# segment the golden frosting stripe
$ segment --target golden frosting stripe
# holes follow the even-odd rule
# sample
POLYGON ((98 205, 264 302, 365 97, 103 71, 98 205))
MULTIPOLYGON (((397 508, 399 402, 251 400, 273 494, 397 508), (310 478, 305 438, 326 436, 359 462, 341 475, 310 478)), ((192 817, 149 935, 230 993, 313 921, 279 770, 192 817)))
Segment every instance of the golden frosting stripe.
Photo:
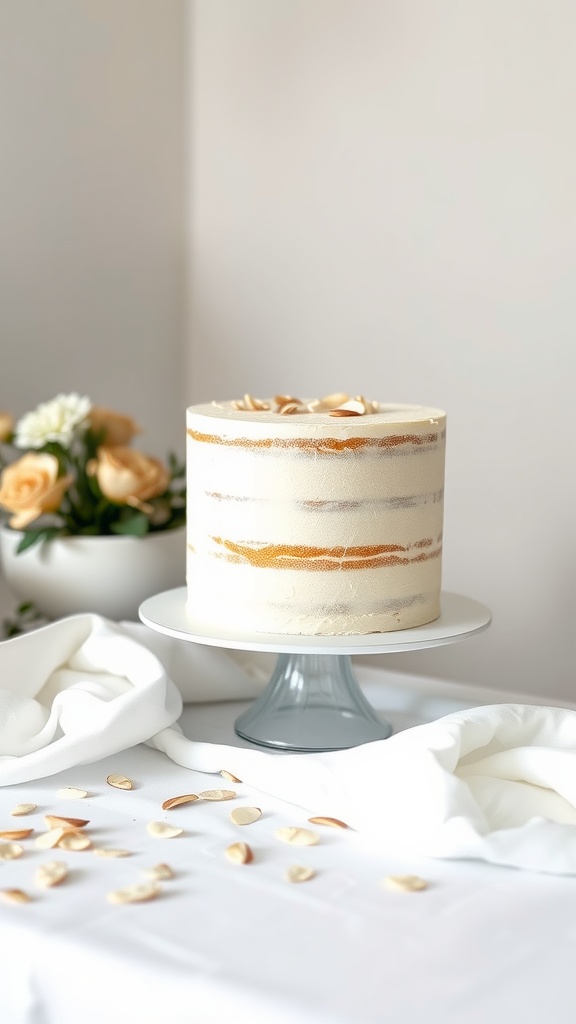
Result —
POLYGON ((194 441, 218 445, 251 449, 296 448, 306 451, 321 452, 336 452, 366 448, 380 448, 389 449, 408 444, 417 447, 437 443, 439 436, 438 431, 419 435, 404 434, 385 437, 355 437, 342 439, 330 437, 314 439, 310 438, 263 438, 259 439, 233 438, 200 432, 189 428, 187 433, 194 441))
POLYGON ((372 545, 352 547, 338 547, 326 548, 292 545, 264 545, 257 548, 217 537, 211 539, 226 551, 217 556, 235 563, 248 563, 255 567, 320 571, 366 568, 372 568, 419 563, 438 557, 441 552, 441 546, 430 552, 422 549, 431 545, 432 541, 428 538, 418 542, 413 546, 420 549, 418 554, 410 555, 407 548, 397 545, 372 545), (406 552, 402 556, 396 552, 406 552))

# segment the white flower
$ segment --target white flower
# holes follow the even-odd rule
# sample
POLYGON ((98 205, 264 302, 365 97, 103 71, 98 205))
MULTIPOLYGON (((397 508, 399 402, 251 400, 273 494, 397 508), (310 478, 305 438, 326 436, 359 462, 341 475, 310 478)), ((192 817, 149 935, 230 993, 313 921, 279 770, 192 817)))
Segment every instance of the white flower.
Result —
POLYGON ((50 441, 58 442, 67 449, 72 442, 76 428, 85 420, 90 411, 92 403, 88 397, 71 393, 69 394, 60 394, 50 401, 41 404, 33 411, 24 415, 16 425, 14 443, 17 448, 40 448, 50 441))

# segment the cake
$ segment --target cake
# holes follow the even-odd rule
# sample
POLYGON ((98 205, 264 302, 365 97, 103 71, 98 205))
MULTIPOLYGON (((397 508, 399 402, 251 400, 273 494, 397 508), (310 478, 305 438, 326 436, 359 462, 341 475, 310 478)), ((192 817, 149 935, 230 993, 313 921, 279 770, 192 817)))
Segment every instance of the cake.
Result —
POLYGON ((445 413, 439 409, 413 405, 383 404, 341 394, 311 401, 282 396, 262 401, 247 395, 243 399, 194 405, 187 409, 187 521, 186 614, 199 629, 224 634, 254 633, 317 636, 368 634, 399 630, 431 622, 440 615, 445 437, 445 413))

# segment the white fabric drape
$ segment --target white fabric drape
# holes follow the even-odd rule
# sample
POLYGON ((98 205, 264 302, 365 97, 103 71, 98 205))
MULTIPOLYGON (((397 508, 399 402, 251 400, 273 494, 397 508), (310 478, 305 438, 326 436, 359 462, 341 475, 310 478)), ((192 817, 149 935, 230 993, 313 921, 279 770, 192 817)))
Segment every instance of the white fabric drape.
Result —
POLYGON ((169 674, 183 675, 188 695, 207 699, 246 698, 260 692, 270 669, 264 661, 237 659, 222 650, 187 644, 175 649, 138 624, 115 624, 95 615, 75 615, 0 644, 0 785, 22 784, 79 764, 86 764, 144 741, 162 751, 178 765, 204 772, 231 771, 252 787, 292 803, 338 817, 385 849, 444 858, 478 858, 497 864, 554 873, 576 874, 576 710, 527 704, 497 704, 460 711, 377 742, 331 753, 285 754, 188 740, 177 723, 182 711, 182 693, 169 674))

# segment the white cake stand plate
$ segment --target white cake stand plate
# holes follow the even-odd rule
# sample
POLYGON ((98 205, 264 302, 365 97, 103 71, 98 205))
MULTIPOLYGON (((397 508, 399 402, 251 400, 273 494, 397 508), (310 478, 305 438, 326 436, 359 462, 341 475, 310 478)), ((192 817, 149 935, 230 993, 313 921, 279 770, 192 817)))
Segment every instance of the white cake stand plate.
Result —
POLYGON ((431 648, 456 642, 482 632, 491 623, 491 613, 483 604, 464 596, 443 591, 440 617, 431 623, 399 631, 352 636, 312 637, 284 634, 236 634, 203 629, 186 611, 187 588, 182 587, 150 597, 139 608, 140 620, 152 629, 181 640, 226 648, 278 653, 274 672, 265 690, 236 721, 235 728, 238 735, 261 746, 293 751, 317 751, 341 749, 388 737, 392 731, 391 725, 380 717, 365 698, 354 676, 350 659, 352 655, 379 654, 431 648))

